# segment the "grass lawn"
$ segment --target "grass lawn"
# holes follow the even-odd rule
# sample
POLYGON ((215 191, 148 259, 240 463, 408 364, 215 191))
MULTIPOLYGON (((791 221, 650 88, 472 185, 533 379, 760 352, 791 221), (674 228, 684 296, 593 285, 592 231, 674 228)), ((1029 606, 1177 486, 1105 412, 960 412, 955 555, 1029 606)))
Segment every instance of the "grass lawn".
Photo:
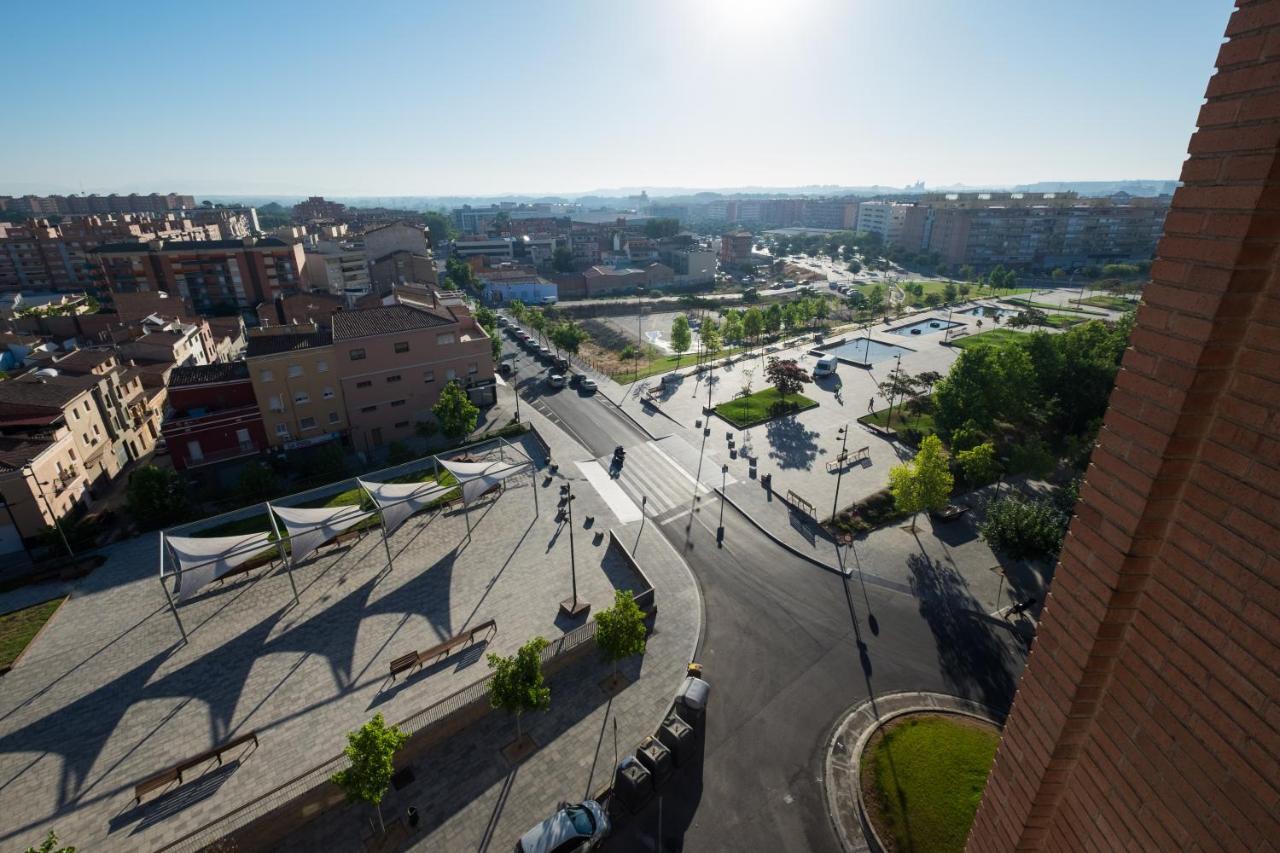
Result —
MULTIPOLYGON (((772 419, 776 416, 773 411, 773 407, 783 400, 775 388, 768 388, 752 394, 719 404, 714 409, 719 416, 739 429, 746 428, 772 419)), ((785 402, 799 407, 791 411, 802 411, 818 406, 817 402, 800 394, 794 394, 786 398, 785 402)))
POLYGON ((872 821, 884 841, 898 851, 961 852, 981 798, 1000 736, 995 728, 967 718, 924 714, 910 716, 887 726, 882 735, 874 739, 863 756, 862 783, 872 821))
POLYGON ((1047 317, 1047 322, 1050 327, 1061 329, 1069 328, 1087 321, 1088 319, 1079 315, 1056 313, 1050 313, 1047 317))
POLYGON ((57 598, 0 616, 0 668, 11 665, 22 652, 65 599, 57 598))
POLYGON ((1107 295, 1094 295, 1083 300, 1082 304, 1088 305, 1120 311, 1135 310, 1139 302, 1119 297, 1107 295))
POLYGON ((1008 328, 995 328, 979 333, 952 339, 950 345, 957 348, 966 349, 981 345, 1006 346, 1024 337, 1025 333, 1008 328))
POLYGON ((1003 303, 1016 307, 1030 307, 1052 312, 1063 312, 1100 317, 1107 316, 1101 312, 1091 311, 1085 309, 1073 308, 1070 303, 1062 305, 1051 303, 1035 301, 1025 298, 1009 298, 1000 300, 1003 303))
MULTIPOLYGON (((697 363, 697 351, 685 352, 680 359, 673 355, 662 356, 640 366, 638 371, 631 369, 622 370, 612 373, 610 377, 620 384, 626 384, 658 374, 665 373, 683 367, 691 367, 697 363)), ((736 355, 744 350, 740 346, 721 350, 716 357, 717 361, 731 355, 736 355)))
MULTIPOLYGON (((907 295, 907 304, 913 306, 921 306, 925 305, 924 298, 930 294, 935 293, 942 297, 944 293, 947 282, 930 280, 928 281, 922 281, 904 282, 902 285, 907 295), (921 296, 917 297, 913 294, 905 290, 906 285, 917 284, 923 285, 923 292, 921 296)), ((960 283, 956 283, 957 290, 960 283)), ((970 295, 972 298, 972 291, 970 295)))
POLYGON ((889 421, 889 410, 888 408, 857 418, 860 423, 868 424, 883 428, 891 426, 896 430, 901 431, 909 429, 919 430, 922 438, 937 432, 932 412, 923 412, 919 414, 914 414, 903 405, 899 404, 894 407, 892 425, 889 421))

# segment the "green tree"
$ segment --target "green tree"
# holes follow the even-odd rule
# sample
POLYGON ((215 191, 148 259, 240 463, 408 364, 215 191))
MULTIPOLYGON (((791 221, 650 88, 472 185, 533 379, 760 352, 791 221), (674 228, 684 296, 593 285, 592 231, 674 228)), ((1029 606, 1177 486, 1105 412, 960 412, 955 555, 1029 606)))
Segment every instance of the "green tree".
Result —
POLYGON ((464 438, 475 429, 478 420, 479 408, 473 404, 460 384, 454 379, 442 389, 439 399, 431 409, 444 435, 454 441, 458 441, 464 438))
POLYGON ((549 336, 553 344, 559 352, 577 355, 582 344, 588 339, 589 335, 581 325, 571 320, 566 319, 557 324, 552 328, 549 336))
POLYGON ((141 529, 149 530, 167 526, 185 518, 189 511, 187 492, 178 474, 172 470, 151 465, 147 465, 134 471, 130 476, 127 491, 127 505, 131 516, 141 529))
POLYGON ((699 331, 703 352, 708 360, 714 359, 718 355, 722 348, 721 342, 722 338, 719 324, 712 318, 708 318, 703 321, 699 331))
POLYGON ((1022 347, 997 348, 990 346, 977 346, 962 351, 946 378, 937 383, 934 394, 936 404, 935 421, 944 436, 970 421, 978 430, 989 431, 997 419, 1026 418, 1035 399, 1036 390, 1035 375, 1028 355, 1022 347))
POLYGON ((941 303, 942 299, 941 295, 936 292, 930 292, 924 296, 923 300, 925 305, 929 307, 936 307, 941 303))
POLYGON ((974 266, 967 264, 960 266, 959 273, 959 277, 964 280, 971 282, 975 280, 976 276, 974 266))
POLYGON ((521 717, 524 712, 546 709, 550 703, 550 688, 545 686, 540 653, 549 645, 543 637, 537 636, 523 645, 513 656, 503 657, 492 653, 487 655, 488 664, 493 673, 489 685, 489 696, 490 706, 514 714, 517 722, 517 739, 522 738, 521 717))
POLYGON ((528 312, 527 322, 538 335, 545 345, 546 339, 546 334, 548 327, 548 321, 546 315, 542 310, 537 309, 533 309, 528 312))
POLYGON ((744 338, 753 342, 758 340, 764 330, 764 320, 763 315, 760 309, 755 307, 750 307, 744 313, 742 319, 742 333, 744 338))
POLYGON ((866 308, 874 314, 879 312, 885 304, 885 291, 883 285, 877 284, 870 288, 866 295, 866 308))
POLYGON ((76 846, 66 846, 62 847, 58 846, 58 837, 54 831, 50 830, 44 841, 38 847, 28 847, 24 853, 76 853, 76 846))
POLYGON ((359 729, 348 733, 348 744, 344 751, 351 766, 334 774, 330 779, 343 790, 351 802, 365 802, 375 806, 381 831, 385 832, 380 806, 394 774, 394 755, 409 737, 396 726, 387 726, 379 712, 359 729))
POLYGON ((644 614, 636 603, 632 592, 628 590, 616 590, 613 607, 597 612, 595 640, 605 660, 613 664, 613 677, 616 683, 619 662, 623 659, 645 653, 647 631, 644 624, 644 614))
POLYGON ((238 484, 239 497, 246 502, 257 502, 267 500, 277 495, 281 486, 273 468, 268 463, 255 461, 245 466, 239 477, 238 484))
POLYGON ((659 239, 672 237, 680 231, 678 218, 656 217, 646 221, 644 229, 645 236, 651 239, 659 239))
POLYGON ((1066 272, 1062 267, 1057 267, 1052 270, 1051 274, 1051 278, 1056 281, 1060 281, 1068 276, 1066 272))
POLYGON ((890 487, 897 510, 914 515, 911 529, 915 528, 915 515, 924 510, 939 510, 944 508, 948 503, 954 483, 940 439, 935 435, 928 435, 923 440, 913 461, 893 468, 889 471, 890 487))
POLYGON ((951 282, 947 282, 944 286, 943 293, 943 301, 946 303, 952 303, 957 300, 959 291, 957 285, 951 282))
POLYGON ((692 338, 688 318, 683 314, 678 314, 673 321, 670 334, 671 340, 671 347, 677 356, 677 367, 679 366, 682 356, 691 346, 692 338))
POLYGON ((721 329, 721 335, 726 344, 735 345, 741 345, 744 336, 743 319, 742 313, 731 309, 725 313, 721 329))
POLYGON ((456 257, 450 257, 446 262, 446 281, 452 289, 476 291, 476 281, 473 270, 467 263, 456 257))
POLYGON ((855 275, 861 272, 862 268, 862 264, 856 260, 850 260, 847 266, 847 270, 855 275))
POLYGON ((1056 555, 1061 548, 1068 520, 1050 500, 1026 500, 1013 495, 994 502, 988 506, 983 521, 978 524, 979 535, 997 553, 1014 560, 1050 557, 1056 555))
POLYGON ((1052 473, 1057 464, 1057 459, 1042 439, 1036 436, 1029 436, 1009 452, 1009 466, 1012 471, 1025 474, 1034 479, 1045 479, 1052 473))
POLYGON ((437 248, 442 246, 456 236, 457 232, 451 220, 447 215, 432 210, 423 214, 424 223, 427 227, 431 246, 437 248))
POLYGON ((972 289, 971 285, 967 284, 961 284, 958 289, 958 292, 961 297, 967 297, 971 293, 972 289))
POLYGON ((572 272, 574 268, 573 252, 565 246, 557 246, 552 255, 552 267, 554 271, 562 273, 572 272))
POLYGON ((910 395, 914 394, 919 390, 917 379, 899 367, 895 367, 887 374, 886 379, 878 383, 877 387, 883 397, 890 401, 890 412, 885 426, 891 426, 895 400, 901 406, 901 400, 910 395))
POLYGON ((956 464, 965 480, 970 486, 980 486, 991 482, 1000 474, 1000 466, 996 456, 994 445, 990 442, 985 442, 964 450, 958 450, 955 455, 956 464))
POLYGON ((782 327, 784 319, 784 315, 783 310, 779 304, 775 302, 768 307, 764 313, 764 328, 767 333, 774 334, 780 331, 782 327))

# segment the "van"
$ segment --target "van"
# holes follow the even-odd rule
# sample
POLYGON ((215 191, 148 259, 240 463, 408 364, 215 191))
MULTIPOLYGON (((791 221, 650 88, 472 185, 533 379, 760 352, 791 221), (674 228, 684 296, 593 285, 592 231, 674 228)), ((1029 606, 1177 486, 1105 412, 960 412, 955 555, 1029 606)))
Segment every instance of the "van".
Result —
POLYGON ((541 304, 546 305, 553 305, 557 303, 557 296, 551 295, 542 297, 541 304))
POLYGON ((819 377, 837 374, 838 359, 834 356, 825 356, 818 359, 813 371, 813 377, 819 377))

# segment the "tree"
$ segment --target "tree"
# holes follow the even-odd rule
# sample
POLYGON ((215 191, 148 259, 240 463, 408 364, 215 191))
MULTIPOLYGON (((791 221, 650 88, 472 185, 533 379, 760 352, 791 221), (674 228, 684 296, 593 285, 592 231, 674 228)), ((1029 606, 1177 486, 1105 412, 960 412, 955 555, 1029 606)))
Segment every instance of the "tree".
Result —
POLYGON ((916 393, 918 389, 917 380, 899 367, 895 367, 889 373, 884 381, 878 383, 877 387, 883 397, 887 398, 890 402, 890 412, 886 426, 891 425, 893 404, 895 400, 916 393))
POLYGON ((444 435, 454 441, 459 441, 476 428, 480 408, 473 404, 457 380, 452 380, 444 387, 436 404, 432 407, 432 411, 444 435))
POLYGON ((238 490, 240 498, 246 502, 251 503, 267 500, 275 496, 279 490, 279 481, 274 470, 266 462, 250 462, 241 472, 238 482, 238 490))
POLYGON ((702 323, 699 332, 704 354, 708 360, 713 359, 722 350, 721 339, 721 331, 718 323, 712 318, 707 318, 702 323))
POLYGON ((855 275, 861 272, 863 265, 856 260, 851 260, 847 266, 847 270, 855 275))
POLYGON ((985 518, 978 525, 979 534, 995 552, 1012 559, 1031 559, 1055 556, 1061 548, 1068 520, 1049 500, 1026 500, 1013 495, 994 502, 987 508, 985 518))
POLYGON ((966 297, 971 293, 972 289, 971 285, 967 284, 961 284, 958 288, 958 292, 961 298, 966 297))
POLYGON ((1068 276, 1066 272, 1062 267, 1057 267, 1052 270, 1051 277, 1054 281, 1060 281, 1068 276))
POLYGON ((793 359, 780 359, 772 356, 768 361, 765 369, 766 377, 778 393, 781 399, 785 403, 787 397, 801 392, 803 384, 813 381, 808 373, 793 359))
POLYGON ((960 266, 959 273, 959 277, 964 280, 970 282, 975 281, 975 270, 973 266, 968 264, 960 266))
POLYGON ((780 331, 782 327, 784 319, 784 314, 780 305, 775 302, 768 307, 764 313, 764 328, 767 333, 774 334, 780 331))
POLYGON ((1009 466, 1012 471, 1025 474, 1034 479, 1045 479, 1052 473, 1057 464, 1057 459, 1041 439, 1032 435, 1011 450, 1009 456, 1009 466))
POLYGON ((571 320, 566 319, 552 327, 549 337, 558 351, 570 354, 577 354, 581 346, 590 336, 581 325, 571 320))
POLYGON ((151 465, 147 465, 133 472, 130 477, 127 489, 127 505, 131 515, 140 528, 148 530, 167 526, 184 518, 188 511, 187 493, 178 475, 172 470, 151 465))
POLYGON ((944 377, 940 372, 929 370, 931 371, 924 371, 914 376, 914 382, 918 388, 923 388, 925 394, 931 394, 935 384, 944 377))
POLYGON ((964 450, 956 451, 955 457, 957 465, 966 482, 972 486, 980 486, 992 482, 1000 473, 1000 465, 996 458, 994 445, 990 442, 985 442, 964 450))
POLYGON ((759 308, 753 307, 747 309, 744 313, 742 319, 742 333, 744 338, 751 341, 757 341, 764 330, 763 315, 759 308))
POLYGON ((446 278, 451 287, 458 290, 475 290, 476 282, 473 270, 467 263, 456 257, 450 257, 446 262, 446 278))
MULTIPOLYGON (((914 515, 923 510, 941 510, 947 505, 954 483, 940 439, 935 435, 928 435, 923 440, 913 461, 893 468, 889 474, 891 491, 897 510, 914 515)), ((912 529, 915 529, 915 520, 913 516, 912 529)))
POLYGON ((45 839, 38 848, 34 847, 28 847, 24 853, 76 853, 76 847, 72 846, 58 847, 58 837, 54 831, 51 829, 45 839))
POLYGON ((656 217, 646 221, 644 228, 645 236, 651 239, 659 239, 671 237, 677 234, 681 228, 678 218, 656 217))
POLYGON ((538 333, 540 339, 545 343, 546 339, 545 334, 548 327, 548 323, 545 313, 540 310, 534 309, 529 311, 527 321, 531 328, 538 333))
POLYGON ((885 303, 885 291, 883 285, 877 284, 872 286, 866 296, 868 310, 875 313, 881 310, 885 303))
POLYGON ((517 741, 522 737, 521 718, 523 712, 546 709, 550 703, 550 688, 545 686, 540 655, 549 643, 542 637, 537 636, 520 647, 514 656, 506 657, 491 653, 487 655, 488 664, 493 673, 489 685, 489 701, 492 708, 504 710, 515 715, 517 723, 517 741))
POLYGON ((1026 308, 1021 310, 1013 317, 1009 319, 1008 324, 1014 327, 1025 327, 1031 325, 1043 326, 1048 325, 1049 318, 1046 312, 1037 308, 1026 308))
POLYGON ((390 784, 394 769, 393 756, 409 737, 396 726, 388 726, 379 712, 371 720, 355 731, 347 733, 348 743, 345 752, 351 766, 334 774, 330 779, 343 790, 350 801, 371 803, 375 808, 381 831, 385 832, 380 804, 390 784))
POLYGON ((427 227, 431 246, 437 249, 455 237, 457 233, 452 221, 448 216, 439 212, 429 211, 423 214, 424 223, 427 227))
POLYGON ((596 626, 595 641, 606 661, 614 664, 613 678, 616 683, 619 662, 623 659, 644 653, 646 645, 646 629, 644 623, 644 614, 636 603, 632 592, 628 590, 615 590, 614 606, 596 613, 596 626))
POLYGON ((741 344, 744 338, 743 317, 741 313, 731 309, 725 313, 720 331, 725 344, 737 345, 741 344))
POLYGON ((959 291, 957 285, 951 282, 947 282, 944 286, 943 293, 943 301, 946 303, 952 303, 957 300, 959 291))
POLYGON ((924 304, 930 307, 936 307, 942 302, 942 296, 936 292, 932 292, 924 295, 924 304))
POLYGON ((692 338, 688 318, 683 314, 678 314, 673 321, 671 329, 671 347, 677 356, 677 368, 683 355, 691 347, 692 338))
POLYGON ((552 255, 552 267, 554 271, 562 273, 572 272, 574 267, 574 263, 572 251, 568 248, 564 246, 557 246, 552 255))

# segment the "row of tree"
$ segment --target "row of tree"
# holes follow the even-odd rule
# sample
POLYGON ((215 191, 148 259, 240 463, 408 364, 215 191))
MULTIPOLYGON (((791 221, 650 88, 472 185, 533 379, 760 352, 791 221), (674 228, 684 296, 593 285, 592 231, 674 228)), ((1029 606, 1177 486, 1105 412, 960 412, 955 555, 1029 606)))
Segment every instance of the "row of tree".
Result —
MULTIPOLYGON (((700 339, 700 356, 713 358, 726 346, 744 346, 761 344, 766 338, 784 331, 795 333, 816 329, 830 317, 831 307, 829 299, 823 296, 796 299, 785 303, 775 302, 764 308, 754 306, 744 309, 726 309, 719 320, 710 316, 703 319, 698 330, 700 339)), ((671 348, 678 358, 690 349, 692 342, 692 330, 689 318, 683 313, 674 318, 670 332, 671 348)))

